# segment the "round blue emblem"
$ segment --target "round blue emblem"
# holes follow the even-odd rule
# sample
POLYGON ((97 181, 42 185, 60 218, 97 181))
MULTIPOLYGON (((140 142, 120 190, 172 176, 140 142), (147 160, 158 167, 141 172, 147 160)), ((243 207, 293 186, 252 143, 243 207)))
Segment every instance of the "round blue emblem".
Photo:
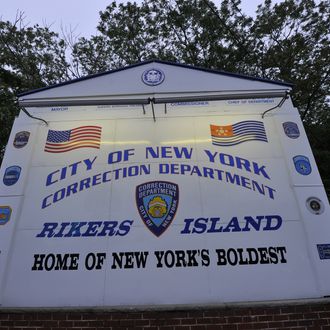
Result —
POLYGON ((15 184, 18 180, 20 176, 21 171, 21 167, 17 166, 11 166, 6 169, 5 172, 3 179, 3 183, 7 186, 10 186, 15 184))
POLYGON ((312 171, 311 165, 308 158, 306 156, 300 155, 298 155, 293 158, 293 159, 296 171, 301 174, 304 175, 309 175, 312 171))
POLYGON ((142 82, 149 86, 155 86, 160 84, 164 81, 165 77, 165 75, 163 71, 159 69, 153 68, 152 68, 143 72, 142 77, 142 82))

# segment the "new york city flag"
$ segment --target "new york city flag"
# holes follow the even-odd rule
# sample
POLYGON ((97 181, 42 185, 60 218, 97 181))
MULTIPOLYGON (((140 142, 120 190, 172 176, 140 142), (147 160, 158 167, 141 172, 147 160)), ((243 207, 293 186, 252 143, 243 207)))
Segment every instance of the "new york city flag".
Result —
POLYGON ((239 144, 248 141, 259 141, 268 142, 263 122, 259 121, 253 121, 243 121, 230 125, 223 126, 211 125, 210 126, 212 141, 212 145, 223 146, 231 146, 239 144))

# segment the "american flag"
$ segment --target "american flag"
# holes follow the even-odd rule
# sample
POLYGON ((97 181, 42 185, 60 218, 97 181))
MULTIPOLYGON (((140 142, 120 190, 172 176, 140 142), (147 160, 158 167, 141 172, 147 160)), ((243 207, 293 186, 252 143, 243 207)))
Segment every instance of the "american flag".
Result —
POLYGON ((231 146, 239 144, 248 141, 259 141, 268 142, 263 122, 250 120, 252 121, 243 121, 230 125, 223 126, 211 125, 210 126, 212 141, 212 145, 223 146, 231 146))
POLYGON ((102 128, 98 126, 82 126, 72 129, 63 131, 49 130, 44 150, 45 152, 54 153, 60 153, 69 151, 80 148, 95 148, 100 149, 101 133, 102 128))

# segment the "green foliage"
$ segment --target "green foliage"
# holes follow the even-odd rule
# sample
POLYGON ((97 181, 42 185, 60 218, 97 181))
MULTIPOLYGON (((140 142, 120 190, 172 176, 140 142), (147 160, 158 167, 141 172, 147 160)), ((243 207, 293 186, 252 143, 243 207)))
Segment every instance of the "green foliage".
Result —
POLYGON ((330 39, 329 35, 330 27, 330 7, 328 1, 322 1, 317 4, 312 0, 299 1, 287 0, 271 8, 270 1, 266 1, 264 6, 258 8, 256 20, 252 30, 256 44, 255 52, 260 60, 257 63, 259 74, 268 78, 290 81, 294 83, 293 101, 298 108, 305 123, 312 124, 321 124, 329 118, 329 105, 325 101, 330 89, 330 39))
POLYGON ((22 18, 13 23, 0 21, 0 115, 1 130, 0 131, 0 158, 1 160, 6 145, 13 122, 19 111, 17 100, 17 94, 24 91, 34 89, 65 80, 69 78, 68 69, 68 65, 65 58, 65 45, 64 41, 59 39, 57 34, 51 31, 47 28, 42 28, 37 25, 33 27, 24 27, 22 18))

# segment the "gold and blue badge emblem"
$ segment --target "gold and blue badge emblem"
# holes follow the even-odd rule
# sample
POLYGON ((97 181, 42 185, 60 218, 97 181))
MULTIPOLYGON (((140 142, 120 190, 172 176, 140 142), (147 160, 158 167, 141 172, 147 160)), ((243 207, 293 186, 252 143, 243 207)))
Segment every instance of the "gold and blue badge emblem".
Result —
POLYGON ((151 232, 158 237, 169 227, 173 220, 178 207, 179 195, 179 188, 177 184, 166 181, 154 181, 141 184, 136 187, 136 202, 139 214, 144 223, 151 232))
POLYGON ((4 225, 5 224, 9 221, 11 216, 12 210, 10 206, 0 206, 0 225, 4 225))

